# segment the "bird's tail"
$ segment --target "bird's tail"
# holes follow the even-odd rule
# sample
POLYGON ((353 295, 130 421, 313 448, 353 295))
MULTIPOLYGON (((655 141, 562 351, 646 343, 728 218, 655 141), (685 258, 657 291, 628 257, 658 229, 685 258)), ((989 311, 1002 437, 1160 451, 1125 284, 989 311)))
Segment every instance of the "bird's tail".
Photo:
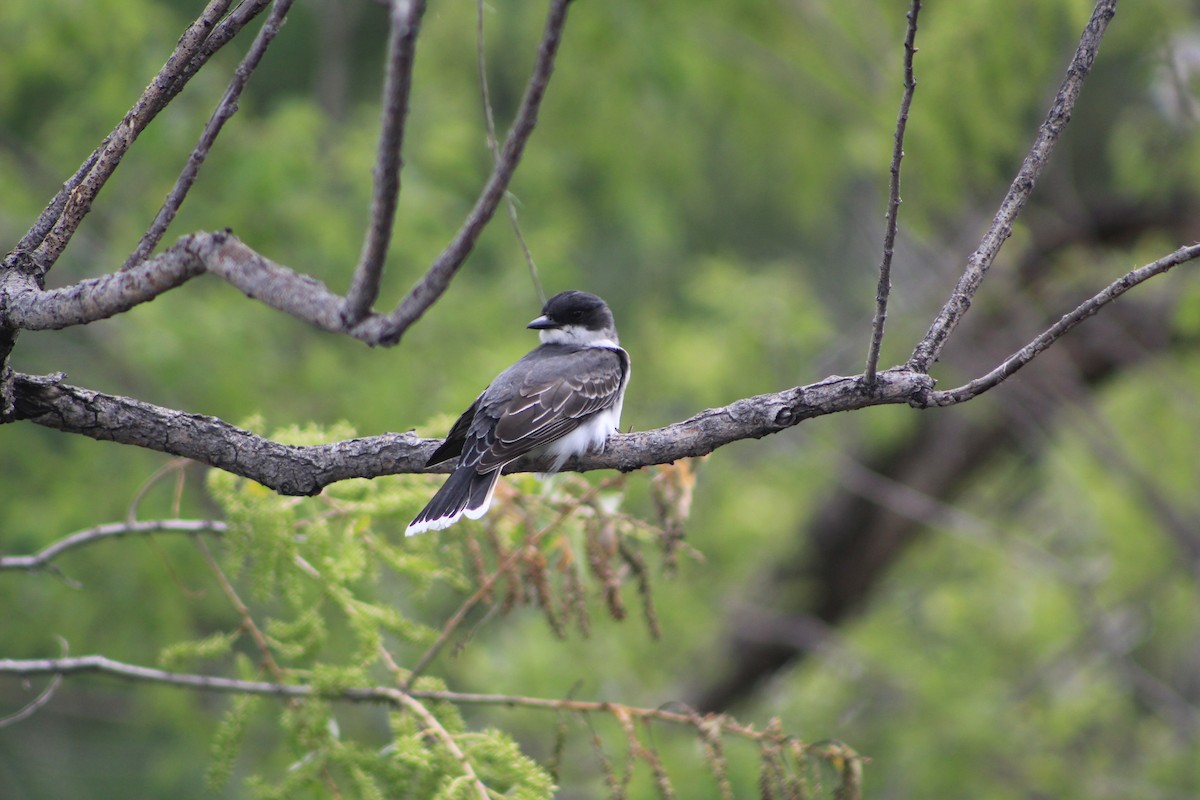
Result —
POLYGON ((500 469, 481 474, 472 467, 466 467, 455 470, 425 507, 406 528, 406 535, 410 536, 430 530, 441 530, 455 523, 465 514, 468 518, 477 519, 483 516, 490 506, 496 482, 499 475, 500 469))

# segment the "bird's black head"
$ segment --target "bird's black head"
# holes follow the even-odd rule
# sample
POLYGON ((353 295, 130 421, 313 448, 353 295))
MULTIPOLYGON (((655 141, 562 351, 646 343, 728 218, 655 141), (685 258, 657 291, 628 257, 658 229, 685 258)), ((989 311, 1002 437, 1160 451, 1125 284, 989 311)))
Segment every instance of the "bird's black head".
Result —
POLYGON ((586 292, 576 291, 566 291, 555 295, 547 301, 542 310, 542 316, 529 323, 528 327, 541 330, 565 328, 569 327, 594 332, 613 331, 615 326, 611 312, 603 300, 597 296, 586 292))

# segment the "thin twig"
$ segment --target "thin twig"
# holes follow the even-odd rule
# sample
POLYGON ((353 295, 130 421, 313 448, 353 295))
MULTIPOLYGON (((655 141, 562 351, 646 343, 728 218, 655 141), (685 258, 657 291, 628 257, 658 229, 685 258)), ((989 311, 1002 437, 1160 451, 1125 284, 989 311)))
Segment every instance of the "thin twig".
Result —
POLYGON ((378 296, 384 263, 393 231, 400 187, 400 172, 403 165, 402 150, 411 89, 411 82, 418 29, 426 7, 425 0, 393 0, 390 9, 391 30, 382 105, 382 123, 374 174, 374 187, 369 224, 356 270, 344 304, 344 317, 349 324, 356 324, 366 316, 378 296))
POLYGON ((931 392, 924 403, 933 406, 947 406, 968 400, 996 386, 1011 376, 1068 331, 1135 286, 1178 265, 1200 257, 1200 245, 1191 245, 1179 249, 1167 256, 1132 271, 1111 284, 1102 291, 1078 306, 1024 347, 1009 357, 989 373, 955 389, 931 392))
POLYGON ((380 340, 385 344, 394 343, 444 292, 472 249, 475 242, 505 194, 528 141, 536 125, 538 112, 554 68, 555 57, 561 40, 570 0, 552 0, 535 64, 518 111, 493 170, 470 214, 453 239, 417 284, 413 287, 397 309, 385 318, 380 340))
MULTIPOLYGON (((51 700, 61 685, 64 677, 62 673, 56 673, 48 686, 31 702, 13 714, 0 718, 0 729, 16 724, 30 717, 51 700)), ((64 637, 58 636, 58 640, 61 646, 63 659, 69 655, 69 644, 64 637)))
POLYGON ((913 0, 907 16, 908 24, 904 47, 904 91, 898 115, 894 136, 894 146, 890 169, 890 187, 883 252, 880 265, 876 299, 876 309, 872 327, 872 335, 863 379, 868 386, 874 385, 887 314, 887 307, 891 284, 890 273, 897 230, 897 218, 901 202, 900 191, 901 164, 904 153, 904 137, 910 108, 916 84, 913 69, 913 61, 916 51, 914 44, 918 25, 918 16, 921 9, 921 0, 913 0))
POLYGON ((1051 108, 1019 170, 979 246, 968 259, 964 273, 923 339, 919 342, 908 362, 908 367, 915 371, 927 373, 940 354, 948 338, 969 309, 974 295, 1004 242, 1011 234, 1013 224, 1029 197, 1070 117, 1083 83, 1091 68, 1108 24, 1115 13, 1117 0, 1098 0, 1051 108))
POLYGON ((180 514, 180 500, 184 470, 191 460, 179 458, 169 460, 148 477, 135 491, 128 506, 125 519, 127 523, 133 523, 137 521, 139 505, 149 491, 164 477, 173 474, 177 477, 177 489, 171 513, 178 518, 180 514))
POLYGON ((285 677, 285 673, 276 660, 265 635, 255 621, 249 609, 239 595, 203 540, 197 539, 195 543, 203 558, 209 567, 223 593, 239 615, 240 626, 253 640, 261 655, 261 664, 275 681, 282 682, 285 677))
MULTIPOLYGON (((495 162, 499 160, 500 155, 486 66, 485 41, 485 0, 476 0, 476 52, 481 98, 484 115, 488 146, 495 162)), ((533 256, 519 224, 515 200, 511 193, 506 190, 504 198, 508 216, 512 229, 524 256, 534 288, 539 300, 539 305, 545 305, 546 297, 533 256)))
POLYGON ((771 729, 759 730, 753 726, 736 722, 725 715, 698 716, 695 712, 631 706, 601 701, 543 698, 519 695, 468 693, 440 690, 405 690, 384 686, 348 688, 329 693, 320 692, 308 685, 245 680, 198 674, 180 673, 126 663, 98 655, 67 658, 29 659, 0 659, 0 674, 25 675, 101 673, 124 679, 162 684, 199 690, 293 698, 320 697, 326 699, 357 703, 383 702, 397 705, 401 694, 422 700, 442 701, 462 705, 482 705, 590 713, 623 714, 643 720, 653 720, 695 728, 698 719, 724 735, 731 735, 757 742, 766 740, 792 743, 796 740, 771 729))
POLYGON ((55 674, 49 685, 33 700, 22 708, 12 714, 0 718, 0 729, 14 725, 30 717, 51 700, 63 681, 63 674, 55 674))
POLYGON ((0 570, 36 570, 46 568, 57 557, 68 551, 110 538, 118 538, 130 535, 169 532, 193 534, 204 533, 224 534, 229 528, 225 522, 209 520, 166 519, 153 521, 111 523, 81 530, 55 542, 33 555, 0 557, 0 570))
POLYGON ((276 0, 274 7, 231 79, 224 95, 206 124, 182 171, 151 225, 122 266, 122 270, 127 270, 145 260, 161 240, 185 199, 213 145, 226 123, 238 111, 238 101, 249 79, 259 64, 266 50, 280 30, 294 0, 276 0))

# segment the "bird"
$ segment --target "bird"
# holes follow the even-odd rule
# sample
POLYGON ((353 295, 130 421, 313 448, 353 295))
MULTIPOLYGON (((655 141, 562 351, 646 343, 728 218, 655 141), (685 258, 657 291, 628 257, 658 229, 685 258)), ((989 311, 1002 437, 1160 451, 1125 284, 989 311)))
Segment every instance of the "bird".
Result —
POLYGON ((602 449, 611 433, 618 431, 625 392, 630 378, 632 361, 620 344, 612 312, 602 298, 584 291, 563 291, 546 301, 539 316, 526 325, 539 333, 540 345, 497 376, 454 423, 445 440, 429 457, 426 467, 460 456, 453 472, 424 508, 406 528, 406 536, 447 528, 464 517, 477 520, 488 511, 499 475, 507 464, 526 454, 553 456, 552 472, 557 472, 570 457, 602 449))

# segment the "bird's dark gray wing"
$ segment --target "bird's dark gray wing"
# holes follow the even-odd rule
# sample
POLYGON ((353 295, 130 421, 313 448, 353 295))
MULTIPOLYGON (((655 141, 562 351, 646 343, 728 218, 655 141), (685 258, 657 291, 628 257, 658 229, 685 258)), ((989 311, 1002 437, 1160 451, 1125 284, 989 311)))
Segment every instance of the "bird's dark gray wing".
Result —
POLYGON ((470 427, 474 419, 482 398, 481 394, 472 404, 456 421, 450 430, 445 440, 431 455, 426 463, 426 467, 440 463, 461 454, 469 432, 470 427))
MULTIPOLYGON (((508 387, 505 397, 490 398, 491 389, 483 395, 479 416, 488 417, 472 428, 464 454, 464 462, 475 461, 480 472, 498 468, 518 457, 567 435, 594 414, 612 406, 620 396, 627 370, 627 357, 622 351, 606 348, 568 349, 535 361, 508 387)), ((493 385, 500 389, 504 388, 499 378, 493 385)))

